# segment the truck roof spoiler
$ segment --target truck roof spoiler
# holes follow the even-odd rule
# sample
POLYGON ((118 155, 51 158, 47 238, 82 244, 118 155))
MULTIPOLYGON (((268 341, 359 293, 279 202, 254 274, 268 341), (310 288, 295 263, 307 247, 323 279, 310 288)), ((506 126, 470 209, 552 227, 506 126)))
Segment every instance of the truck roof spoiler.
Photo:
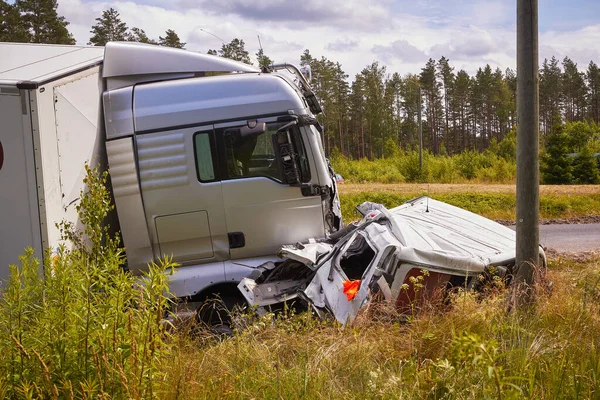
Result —
POLYGON ((103 78, 120 77, 126 76, 180 73, 219 72, 260 72, 259 68, 246 64, 221 57, 203 54, 185 50, 155 45, 132 42, 110 42, 105 45, 104 59, 103 78))
POLYGON ((102 77, 107 80, 109 89, 125 86, 134 83, 146 82, 159 80, 189 77, 207 72, 252 72, 257 73, 261 70, 254 66, 231 60, 226 58, 203 54, 185 50, 155 45, 132 42, 110 42, 105 45, 102 77))

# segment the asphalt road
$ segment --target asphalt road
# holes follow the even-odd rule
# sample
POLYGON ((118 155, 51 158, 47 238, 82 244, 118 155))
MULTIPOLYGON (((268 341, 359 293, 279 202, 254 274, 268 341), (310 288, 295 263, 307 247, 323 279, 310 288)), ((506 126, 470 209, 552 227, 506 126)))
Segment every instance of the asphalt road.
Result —
POLYGON ((553 249, 560 252, 576 252, 600 250, 600 224, 559 224, 557 225, 540 225, 540 243, 545 247, 553 249))

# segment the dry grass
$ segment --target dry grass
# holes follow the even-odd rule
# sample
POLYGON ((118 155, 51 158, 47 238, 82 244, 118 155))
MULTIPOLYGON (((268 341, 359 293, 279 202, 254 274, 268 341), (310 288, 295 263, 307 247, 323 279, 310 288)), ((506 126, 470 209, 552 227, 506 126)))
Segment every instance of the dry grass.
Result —
MULTIPOLYGON (((404 184, 393 184, 371 183, 360 184, 352 183, 339 184, 339 190, 341 194, 349 194, 363 192, 392 192, 405 194, 418 195, 429 193, 430 195, 452 193, 493 193, 516 194, 516 186, 513 184, 412 184, 408 183, 404 184)), ((540 185, 540 195, 558 195, 581 194, 600 194, 600 185, 540 185)))
POLYGON ((600 389, 600 347, 597 333, 600 328, 600 264, 597 258, 581 264, 571 259, 560 257, 551 262, 549 277, 554 282, 553 291, 540 290, 536 308, 522 314, 506 312, 506 292, 500 288, 484 299, 465 293, 457 293, 449 307, 423 312, 405 324, 389 318, 376 320, 363 313, 352 325, 343 328, 332 322, 320 322, 307 315, 284 318, 261 318, 234 337, 223 340, 190 340, 181 336, 165 366, 165 377, 158 396, 169 399, 200 398, 204 399, 297 398, 317 399, 414 398, 525 398, 548 399, 596 398, 600 389))

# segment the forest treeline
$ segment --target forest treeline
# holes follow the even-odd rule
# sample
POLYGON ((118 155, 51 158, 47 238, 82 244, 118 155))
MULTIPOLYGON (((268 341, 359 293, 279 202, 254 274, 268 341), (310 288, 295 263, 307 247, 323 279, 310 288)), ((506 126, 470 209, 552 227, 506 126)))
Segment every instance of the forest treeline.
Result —
MULTIPOLYGON (((322 121, 326 129, 326 149, 338 148, 344 156, 355 159, 386 157, 386 144, 391 142, 406 150, 418 149, 418 113, 421 105, 423 141, 424 148, 434 154, 458 154, 466 150, 484 151, 494 140, 499 143, 516 125, 516 72, 510 69, 503 71, 498 68, 493 70, 489 64, 479 68, 473 76, 462 70, 456 71, 447 58, 442 57, 438 60, 429 59, 418 74, 388 73, 386 68, 376 61, 367 66, 349 82, 340 64, 323 57, 314 59, 307 49, 302 56, 301 64, 310 64, 313 74, 313 84, 324 105, 325 115, 322 121)), ((575 62, 566 57, 561 61, 554 57, 544 61, 540 70, 540 134, 544 145, 555 123, 588 122, 598 123, 600 108, 600 72, 596 63, 591 60, 586 70, 580 70, 575 62)))
MULTIPOLYGON (((335 171, 343 176, 347 182, 364 183, 374 182, 385 183, 465 183, 470 182, 512 184, 516 178, 516 129, 512 128, 501 141, 492 138, 488 147, 483 151, 468 149, 456 154, 450 154, 443 149, 436 155, 427 149, 423 153, 421 168, 419 152, 415 150, 403 150, 391 140, 385 143, 383 150, 385 157, 369 160, 368 158, 352 159, 343 155, 337 148, 333 149, 330 158, 335 171)), ((546 144, 541 152, 540 169, 540 181, 544 184, 600 184, 600 126, 594 122, 566 122, 555 121, 551 131, 546 137, 546 144)))
MULTIPOLYGON (((481 67, 472 76, 464 70, 456 70, 449 59, 442 57, 438 60, 429 59, 418 73, 401 74, 389 71, 376 60, 366 66, 350 80, 341 64, 322 56, 317 58, 307 49, 301 55, 301 65, 310 65, 313 77, 312 83, 317 95, 321 99, 325 113, 319 117, 325 128, 324 141, 326 152, 330 155, 335 150, 348 159, 375 159, 390 156, 389 151, 398 148, 406 152, 417 149, 419 144, 418 125, 419 111, 422 116, 423 148, 433 155, 455 155, 467 151, 483 152, 493 144, 501 142, 516 124, 516 72, 509 68, 503 71, 488 64, 481 67)), ((541 148, 545 147, 556 124, 584 123, 589 129, 582 132, 567 129, 569 135, 593 137, 600 119, 600 70, 594 61, 582 68, 567 56, 561 60, 553 57, 543 61, 540 71, 540 118, 541 148)), ((57 0, 16 0, 14 4, 0 0, 0 41, 74 44, 75 40, 68 30, 68 22, 56 12, 57 0)), ((149 38, 143 29, 136 27, 129 28, 114 8, 102 12, 90 30, 89 45, 103 45, 112 40, 127 40, 182 48, 186 45, 171 28, 157 39, 149 38)), ((217 50, 209 49, 208 54, 218 55, 251 64, 252 60, 243 40, 236 38, 217 50)), ((274 62, 260 49, 254 57, 263 68, 274 62)))

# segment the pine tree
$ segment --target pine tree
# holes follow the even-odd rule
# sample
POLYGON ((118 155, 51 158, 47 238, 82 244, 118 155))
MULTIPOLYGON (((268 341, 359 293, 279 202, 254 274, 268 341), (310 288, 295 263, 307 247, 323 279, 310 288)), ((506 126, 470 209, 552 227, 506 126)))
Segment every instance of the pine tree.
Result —
POLYGON ((374 156, 379 157, 383 157, 383 145, 385 141, 385 131, 383 125, 383 120, 385 113, 385 101, 384 97, 386 68, 376 61, 363 69, 361 73, 364 79, 365 101, 365 119, 367 131, 369 147, 368 157, 372 159, 374 156))
POLYGON ((585 110, 585 101, 587 89, 584 80, 583 73, 579 72, 576 63, 566 56, 563 61, 563 66, 562 85, 564 96, 564 112, 567 122, 582 120, 585 110))
POLYGON ((494 111, 493 135, 499 143, 512 127, 510 120, 510 117, 516 108, 516 104, 513 99, 510 87, 505 79, 501 70, 497 68, 493 75, 492 90, 492 103, 494 111))
POLYGON ((366 147, 364 133, 365 94, 364 79, 361 74, 357 74, 351 86, 351 91, 349 99, 351 116, 350 121, 352 132, 352 137, 351 139, 352 145, 350 154, 354 154, 355 158, 362 158, 366 157, 366 147))
POLYGON ((596 184, 600 183, 600 173, 596 159, 589 146, 584 146, 581 151, 575 159, 573 163, 573 175, 577 184, 596 184))
POLYGON ((338 136, 339 134, 339 148, 342 154, 347 154, 349 145, 347 138, 347 132, 349 124, 349 85, 347 81, 348 76, 342 69, 341 63, 337 62, 334 67, 333 76, 333 98, 332 119, 335 120, 338 136))
POLYGON ((419 77, 413 74, 407 74, 401 81, 399 88, 399 102, 400 112, 403 117, 399 127, 400 133, 400 145, 406 149, 415 149, 418 145, 418 124, 417 124, 419 92, 419 77))
POLYGON ((450 127, 451 129, 450 122, 452 114, 450 110, 450 106, 455 76, 453 72, 454 68, 450 66, 448 59, 442 56, 438 62, 438 73, 441 81, 444 105, 443 109, 444 119, 444 131, 442 136, 445 143, 452 151, 454 147, 454 141, 451 136, 450 127))
POLYGON ((474 97, 478 97, 473 100, 479 104, 477 119, 479 129, 480 137, 479 149, 482 150, 488 146, 493 136, 494 102, 494 78, 492 70, 489 64, 487 64, 483 69, 479 69, 475 77, 476 81, 474 97))
POLYGON ((102 12, 102 17, 96 18, 97 24, 93 26, 90 32, 93 34, 88 44, 91 44, 97 46, 103 46, 110 41, 126 41, 128 36, 126 23, 121 21, 119 13, 115 9, 111 8, 102 12))
POLYGON ((516 126, 516 101, 517 81, 516 72, 509 68, 505 69, 505 82, 507 87, 510 94, 510 98, 511 106, 509 114, 509 122, 511 129, 516 126))
POLYGON ((590 118, 594 120, 596 123, 600 123, 600 70, 598 66, 592 61, 590 61, 586 75, 587 84, 589 89, 589 106, 588 106, 590 118))
POLYGON ((438 153, 440 142, 440 128, 442 124, 443 114, 443 107, 441 103, 440 84, 437 80, 436 69, 436 61, 430 58, 424 68, 422 68, 419 78, 421 84, 424 100, 423 108, 426 121, 423 125, 423 139, 424 147, 431 149, 434 154, 438 153))
POLYGON ((0 42, 30 42, 31 36, 26 28, 22 19, 19 11, 16 6, 8 3, 4 0, 0 0, 0 42))
POLYGON ((159 36, 159 45, 164 46, 175 48, 184 49, 184 47, 186 43, 185 42, 181 42, 179 37, 176 32, 170 29, 168 29, 165 33, 165 37, 159 36))
POLYGON ((470 101, 472 88, 472 82, 467 72, 461 69, 456 75, 456 78, 454 82, 454 88, 450 106, 457 122, 457 131, 456 136, 458 143, 456 147, 461 152, 469 149, 473 149, 474 145, 474 141, 469 133, 470 129, 471 113, 470 101))
POLYGON ((542 174, 542 182, 545 184, 569 184, 573 182, 572 167, 572 160, 567 156, 568 150, 569 137, 565 134, 563 125, 560 120, 560 116, 556 115, 554 117, 552 132, 547 136, 547 143, 544 154, 542 158, 541 170, 542 174))
POLYGON ((546 135, 550 133, 552 128, 552 118, 555 114, 559 113, 562 101, 562 74, 556 58, 552 57, 550 61, 545 59, 542 67, 540 71, 539 94, 540 122, 542 134, 546 135))
POLYGON ((235 38, 228 44, 223 44, 221 49, 219 51, 220 56, 252 65, 252 62, 250 61, 249 52, 245 49, 245 45, 244 41, 239 39, 235 38))
POLYGON ((21 15, 23 25, 31 36, 30 41, 34 43, 73 44, 75 44, 75 40, 69 32, 67 28, 69 24, 63 16, 58 16, 57 11, 58 4, 56 0, 18 0, 14 3, 21 15))
POLYGON ((267 70, 273 63, 273 62, 269 57, 265 55, 263 50, 261 47, 256 54, 256 56, 259 68, 262 70, 267 70))
POLYGON ((127 35, 127 41, 128 41, 151 44, 157 44, 157 43, 154 39, 150 39, 147 35, 144 30, 136 27, 130 29, 130 31, 127 35))

